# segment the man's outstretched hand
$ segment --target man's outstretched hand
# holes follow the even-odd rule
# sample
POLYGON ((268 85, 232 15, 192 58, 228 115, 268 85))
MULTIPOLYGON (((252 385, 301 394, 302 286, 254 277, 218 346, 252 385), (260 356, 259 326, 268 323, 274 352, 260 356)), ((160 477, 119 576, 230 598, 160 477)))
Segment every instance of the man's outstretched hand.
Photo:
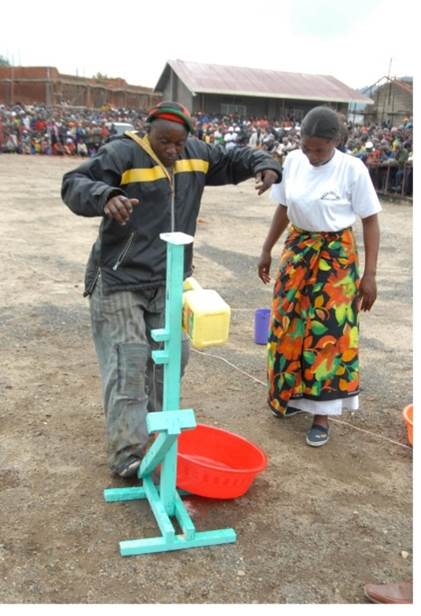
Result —
POLYGON ((280 181, 278 173, 272 170, 268 169, 263 171, 256 174, 256 180, 255 189, 257 190, 258 196, 262 194, 271 187, 273 183, 277 183, 280 181))
POLYGON ((117 195, 108 200, 104 208, 104 212, 109 218, 117 221, 120 225, 125 225, 129 219, 133 211, 133 207, 139 204, 139 199, 130 199, 122 195, 117 195))

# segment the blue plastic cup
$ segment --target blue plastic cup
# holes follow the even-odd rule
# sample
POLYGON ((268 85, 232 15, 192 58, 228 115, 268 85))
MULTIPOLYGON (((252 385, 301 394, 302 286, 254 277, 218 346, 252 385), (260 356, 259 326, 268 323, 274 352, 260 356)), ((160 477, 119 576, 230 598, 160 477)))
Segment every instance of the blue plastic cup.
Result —
POLYGON ((267 344, 268 339, 269 335, 270 319, 271 315, 271 309, 267 308, 263 308, 255 310, 254 329, 254 333, 255 343, 264 345, 267 344))

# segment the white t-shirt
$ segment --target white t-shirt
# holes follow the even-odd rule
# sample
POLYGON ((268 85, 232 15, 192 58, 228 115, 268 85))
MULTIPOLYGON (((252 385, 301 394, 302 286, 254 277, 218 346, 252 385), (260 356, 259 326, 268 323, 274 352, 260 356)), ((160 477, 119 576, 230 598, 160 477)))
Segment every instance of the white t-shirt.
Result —
POLYGON ((377 213, 382 209, 367 168, 361 160, 335 149, 334 155, 330 161, 318 167, 312 166, 304 153, 299 149, 289 153, 285 161, 282 181, 272 186, 271 199, 287 207, 288 218, 293 225, 308 231, 338 231, 351 226, 355 223, 357 216, 364 218, 377 213))
POLYGON ((227 132, 226 134, 225 132, 224 139, 225 143, 226 143, 237 140, 236 139, 236 134, 232 132, 227 132))

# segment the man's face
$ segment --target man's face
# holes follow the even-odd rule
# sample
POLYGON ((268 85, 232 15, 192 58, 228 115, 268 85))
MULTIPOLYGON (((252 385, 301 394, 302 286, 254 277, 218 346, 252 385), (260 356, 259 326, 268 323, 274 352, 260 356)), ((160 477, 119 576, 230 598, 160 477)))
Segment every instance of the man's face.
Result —
POLYGON ((168 121, 159 119, 152 122, 149 134, 149 140, 153 150, 162 163, 167 167, 172 167, 179 156, 183 152, 188 136, 188 132, 183 125, 168 121))

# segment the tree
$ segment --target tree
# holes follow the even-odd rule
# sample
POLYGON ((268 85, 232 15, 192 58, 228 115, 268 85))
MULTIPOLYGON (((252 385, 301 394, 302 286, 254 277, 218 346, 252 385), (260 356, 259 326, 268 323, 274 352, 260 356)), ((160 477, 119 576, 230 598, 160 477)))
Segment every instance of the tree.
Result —
POLYGON ((93 75, 93 79, 100 81, 108 80, 109 78, 108 76, 103 74, 99 72, 97 74, 93 75))
POLYGON ((7 66, 5 67, 11 66, 9 60, 2 55, 0 55, 0 66, 7 66))

